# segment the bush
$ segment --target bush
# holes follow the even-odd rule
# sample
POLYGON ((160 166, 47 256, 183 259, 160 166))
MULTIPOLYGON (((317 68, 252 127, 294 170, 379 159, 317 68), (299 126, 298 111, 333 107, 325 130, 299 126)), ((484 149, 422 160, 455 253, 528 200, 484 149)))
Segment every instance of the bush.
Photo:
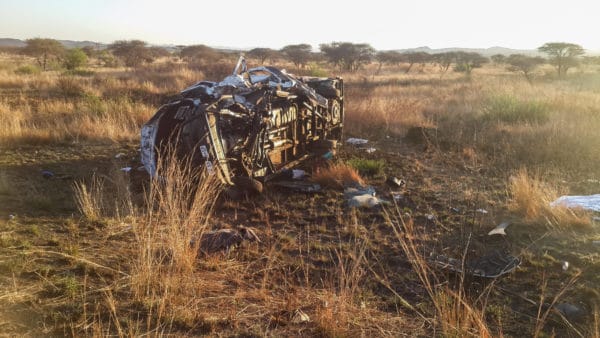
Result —
POLYGON ((515 97, 510 95, 491 96, 486 102, 483 111, 485 120, 499 121, 511 124, 521 123, 525 122, 532 123, 543 123, 548 121, 549 117, 547 105, 539 101, 522 101, 515 97))
POLYGON ((327 77, 329 76, 327 72, 327 71, 320 67, 317 63, 312 62, 308 64, 309 71, 309 75, 311 76, 318 77, 327 77))
POLYGON ((357 158, 353 158, 348 161, 348 164, 357 170, 361 175, 370 176, 374 176, 382 173, 385 166, 385 160, 378 160, 357 158))
POLYGON ((78 48, 70 49, 67 53, 64 60, 64 66, 69 70, 74 70, 83 66, 87 63, 88 58, 84 51, 78 48))
POLYGON ((24 75, 28 75, 39 74, 41 71, 39 67, 32 65, 25 65, 18 67, 15 71, 16 74, 24 75))

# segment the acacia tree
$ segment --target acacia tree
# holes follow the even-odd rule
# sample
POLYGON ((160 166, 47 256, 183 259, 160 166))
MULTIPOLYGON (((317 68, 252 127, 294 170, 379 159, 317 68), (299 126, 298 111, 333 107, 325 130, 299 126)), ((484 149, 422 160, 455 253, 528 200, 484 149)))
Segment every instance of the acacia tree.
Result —
POLYGON ((478 53, 472 52, 455 52, 456 57, 455 59, 456 64, 454 70, 458 72, 464 72, 468 77, 471 73, 474 68, 480 68, 484 63, 489 62, 487 58, 478 53))
POLYGON ((495 54, 490 57, 493 62, 497 64, 501 64, 505 63, 506 59, 506 56, 502 54, 495 54))
POLYGON ((559 77, 565 76, 569 68, 578 65, 578 57, 585 53, 584 49, 579 45, 571 43, 559 42, 549 42, 538 48, 538 51, 545 53, 549 56, 550 63, 556 67, 559 77))
POLYGON ((108 47, 116 57, 122 59, 126 66, 131 67, 136 67, 140 65, 145 62, 152 62, 155 58, 151 49, 147 47, 146 42, 138 40, 120 40, 114 42, 108 47))
POLYGON ((268 48, 255 48, 247 52, 248 57, 249 56, 257 59, 262 63, 260 64, 264 64, 267 59, 271 59, 271 60, 277 57, 278 53, 278 51, 268 48))
POLYGON ((409 72, 415 63, 418 63, 423 65, 431 59, 431 55, 425 52, 408 52, 410 53, 405 53, 403 54, 406 61, 407 62, 409 63, 409 67, 405 70, 405 73, 409 73, 409 72))
POLYGON ((198 45, 193 45, 182 48, 179 54, 181 58, 190 61, 198 61, 200 60, 210 62, 215 60, 219 58, 219 53, 215 49, 205 45, 202 44, 198 45))
POLYGON ((526 77, 527 81, 531 83, 531 74, 535 69, 538 66, 546 62, 542 57, 532 57, 520 54, 513 54, 505 59, 505 63, 509 65, 508 70, 516 72, 520 72, 526 77))
POLYGON ((344 69, 350 71, 355 71, 359 69, 361 65, 366 64, 370 62, 376 50, 368 44, 364 43, 356 44, 348 42, 333 42, 330 44, 321 44, 320 49, 328 60, 335 65, 340 67, 340 69, 344 69))
POLYGON ((23 53, 35 57, 38 63, 43 69, 45 71, 47 68, 47 61, 52 58, 59 58, 65 53, 65 49, 63 45, 58 41, 53 39, 36 38, 26 40, 26 45, 23 50, 23 53))
POLYGON ((432 55, 432 60, 434 64, 437 64, 441 72, 440 77, 440 79, 444 76, 452 64, 456 59, 456 53, 454 52, 443 52, 445 53, 440 53, 432 55))
POLYGON ((294 63, 297 68, 303 68, 311 58, 312 46, 308 44, 297 44, 295 45, 289 45, 285 46, 280 50, 283 54, 287 56, 290 61, 294 63))
POLYGON ((374 58, 377 60, 379 64, 378 69, 378 74, 380 72, 383 65, 384 64, 396 65, 403 61, 404 59, 402 54, 396 51, 380 51, 375 54, 374 58))

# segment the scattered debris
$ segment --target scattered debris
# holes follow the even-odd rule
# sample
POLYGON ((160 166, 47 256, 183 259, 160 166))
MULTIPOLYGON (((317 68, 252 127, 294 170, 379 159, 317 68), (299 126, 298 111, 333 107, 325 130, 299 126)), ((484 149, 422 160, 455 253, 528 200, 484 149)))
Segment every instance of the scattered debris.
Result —
POLYGON ((48 170, 42 170, 41 172, 42 176, 46 179, 50 179, 50 178, 54 177, 54 173, 48 170))
POLYGON ((369 142, 367 139, 353 138, 348 138, 346 141, 346 143, 353 145, 363 145, 368 143, 369 142))
POLYGON ((375 189, 371 186, 353 185, 355 186, 346 187, 344 191, 344 196, 347 200, 349 208, 358 207, 372 208, 376 206, 380 205, 385 202, 377 197, 375 189))
POLYGON ((210 254, 222 251, 228 252, 233 248, 241 244, 244 240, 261 242, 253 229, 248 227, 241 227, 238 229, 222 229, 205 233, 202 236, 200 240, 200 251, 206 254, 210 254))
POLYGON ((119 170, 127 173, 131 171, 132 169, 132 167, 124 167, 119 170))
POLYGON ((377 149, 373 147, 368 147, 370 148, 366 148, 365 151, 365 152, 369 153, 373 153, 377 151, 377 149))
POLYGON ((492 253, 485 255, 480 258, 473 260, 464 262, 455 258, 451 258, 441 255, 436 257, 434 263, 441 268, 449 270, 458 273, 465 273, 473 276, 485 278, 496 278, 513 271, 520 265, 521 261, 520 259, 504 252, 494 251, 492 253))
POLYGON ((11 214, 8 216, 9 221, 10 220, 13 220, 17 217, 15 215, 11 214))
POLYGON ((488 214, 488 211, 484 209, 480 208, 481 209, 477 209, 476 212, 483 214, 488 214))
POLYGON ((459 213, 460 211, 460 209, 455 207, 451 207, 450 210, 456 213, 459 213))
POLYGON ((569 268, 569 262, 567 261, 563 261, 562 264, 562 270, 566 272, 569 268))
POLYGON ((392 197, 395 201, 399 201, 403 199, 404 198, 402 193, 398 192, 391 192, 392 197))
POLYGON ((372 208, 381 204, 383 202, 379 198, 371 195, 366 194, 364 195, 360 195, 351 197, 348 201, 349 208, 350 207, 359 207, 372 208))
POLYGON ((375 196, 377 194, 376 193, 375 189, 371 186, 353 185, 355 186, 347 187, 344 190, 344 194, 346 198, 350 198, 354 196, 358 196, 365 195, 375 196))
POLYGON ((115 155, 115 159, 119 159, 127 155, 123 153, 119 153, 115 155))
POLYGON ((596 211, 600 212, 600 194, 594 194, 596 195, 572 196, 562 196, 557 199, 550 204, 553 207, 561 206, 569 208, 581 208, 589 210, 596 211))
POLYGON ((489 236, 498 234, 499 235, 506 235, 505 229, 512 223, 509 221, 503 221, 488 233, 489 236))
POLYGON ((426 216, 427 220, 432 221, 436 218, 435 217, 433 214, 427 214, 426 216))
POLYGON ((306 172, 303 170, 297 169, 293 169, 292 172, 292 179, 297 180, 303 179, 306 175, 306 172))
POLYGON ((321 157, 326 160, 330 160, 334 157, 334 153, 333 151, 329 151, 327 152, 321 156, 321 157))
POLYGON ((401 187, 405 185, 406 183, 404 180, 393 177, 391 176, 386 179, 386 183, 391 186, 396 187, 401 187))
POLYGON ((585 311, 582 309, 572 304, 568 303, 562 303, 555 305, 555 307, 554 308, 567 318, 569 320, 575 320, 580 319, 585 315, 585 311))
POLYGON ((282 180, 280 181, 273 181, 272 185, 293 190, 299 192, 312 193, 321 192, 322 188, 319 184, 303 181, 292 181, 282 180))
POLYGON ((310 317, 300 309, 297 309, 295 312, 293 317, 292 318, 292 323, 297 324, 310 322, 310 317))

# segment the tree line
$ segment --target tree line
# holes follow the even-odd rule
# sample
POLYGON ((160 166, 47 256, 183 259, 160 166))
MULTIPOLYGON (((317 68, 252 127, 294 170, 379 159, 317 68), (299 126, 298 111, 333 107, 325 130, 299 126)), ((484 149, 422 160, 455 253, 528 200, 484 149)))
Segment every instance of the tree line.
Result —
MULTIPOLYGON (((531 81, 531 75, 538 66, 548 63, 554 66, 559 77, 564 77, 570 69, 582 62, 600 65, 600 57, 582 57, 585 53, 584 48, 577 44, 562 42, 549 42, 536 49, 547 56, 547 58, 517 54, 507 56, 499 54, 491 56, 489 59, 478 53, 458 51, 431 54, 424 52, 378 51, 366 43, 333 42, 319 45, 319 52, 315 52, 310 44, 294 44, 285 46, 279 50, 268 48, 255 48, 248 51, 245 55, 257 59, 262 65, 268 60, 272 62, 281 59, 285 59, 293 63, 298 69, 304 68, 311 62, 326 61, 341 71, 355 72, 365 65, 376 62, 380 71, 384 65, 395 65, 406 64, 405 72, 409 73, 415 66, 423 68, 427 64, 437 65, 442 78, 449 69, 468 74, 488 62, 505 65, 511 71, 522 73, 528 81, 531 81)), ((60 61, 66 69, 75 69, 85 65, 89 57, 96 57, 106 66, 115 66, 120 63, 128 67, 137 67, 143 64, 152 62, 157 58, 175 55, 189 62, 213 62, 223 57, 224 52, 205 45, 177 46, 177 52, 173 53, 161 47, 149 46, 146 42, 138 40, 122 40, 113 42, 106 49, 98 50, 90 47, 67 49, 59 41, 51 39, 35 38, 26 40, 26 46, 22 48, 22 53, 35 57, 40 67, 46 71, 49 61, 60 61)))

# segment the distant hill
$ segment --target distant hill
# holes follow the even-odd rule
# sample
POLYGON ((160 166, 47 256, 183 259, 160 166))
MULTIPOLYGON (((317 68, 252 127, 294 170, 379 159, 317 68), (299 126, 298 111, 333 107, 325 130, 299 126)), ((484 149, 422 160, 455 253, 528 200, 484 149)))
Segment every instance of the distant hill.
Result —
POLYGON ((526 55, 535 56, 542 55, 536 50, 532 50, 514 49, 503 47, 498 47, 498 46, 487 48, 465 48, 455 47, 449 48, 433 49, 426 46, 422 47, 406 49, 395 50, 402 53, 419 52, 425 52, 431 54, 435 54, 449 52, 455 52, 459 51, 466 52, 475 52, 488 57, 493 55, 500 54, 506 55, 515 54, 522 54, 526 55))
MULTIPOLYGON (((90 41, 84 41, 62 40, 57 40, 67 48, 80 48, 88 46, 94 47, 98 49, 103 49, 107 47, 107 44, 90 41)), ((27 44, 24 40, 9 38, 0 38, 0 47, 23 47, 27 44)))
POLYGON ((0 47, 22 47, 26 45, 24 41, 18 39, 8 38, 0 38, 0 47))

